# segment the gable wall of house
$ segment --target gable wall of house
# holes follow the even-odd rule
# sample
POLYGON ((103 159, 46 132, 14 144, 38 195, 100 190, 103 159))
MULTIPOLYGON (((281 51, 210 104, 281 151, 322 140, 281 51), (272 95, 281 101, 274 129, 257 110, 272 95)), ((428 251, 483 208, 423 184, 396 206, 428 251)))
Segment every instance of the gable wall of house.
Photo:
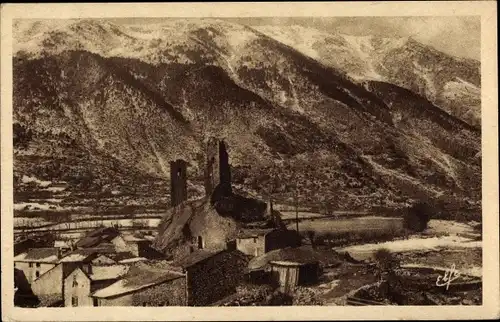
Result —
POLYGON ((90 280, 81 269, 77 268, 70 274, 65 278, 64 283, 64 305, 67 307, 73 307, 73 298, 76 298, 78 303, 74 306, 93 306, 93 302, 91 296, 91 282, 90 280))
POLYGON ((63 268, 63 264, 59 264, 52 269, 48 271, 37 279, 33 281, 32 285, 32 289, 35 295, 39 296, 46 295, 59 295, 62 299, 62 286, 63 268))
POLYGON ((265 245, 266 240, 265 236, 257 236, 253 237, 237 238, 236 241, 236 249, 240 251, 245 254, 253 256, 259 256, 265 253, 266 243, 265 245))
POLYGON ((40 276, 49 270, 56 266, 56 264, 50 263, 20 262, 15 262, 15 268, 19 269, 23 271, 27 279, 30 284, 37 278, 37 273, 38 271, 38 276, 40 276), (31 263, 31 268, 30 266, 31 263))

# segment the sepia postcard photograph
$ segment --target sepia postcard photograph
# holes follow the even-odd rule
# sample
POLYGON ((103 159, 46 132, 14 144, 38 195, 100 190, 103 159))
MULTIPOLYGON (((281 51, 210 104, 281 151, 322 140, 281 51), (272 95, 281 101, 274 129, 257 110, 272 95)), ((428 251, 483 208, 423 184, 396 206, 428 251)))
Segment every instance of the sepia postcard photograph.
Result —
POLYGON ((364 319, 432 319, 499 318, 498 110, 496 4, 492 1, 381 2, 289 3, 10 4, 2 6, 1 133, 2 320, 10 321, 205 320, 364 319))

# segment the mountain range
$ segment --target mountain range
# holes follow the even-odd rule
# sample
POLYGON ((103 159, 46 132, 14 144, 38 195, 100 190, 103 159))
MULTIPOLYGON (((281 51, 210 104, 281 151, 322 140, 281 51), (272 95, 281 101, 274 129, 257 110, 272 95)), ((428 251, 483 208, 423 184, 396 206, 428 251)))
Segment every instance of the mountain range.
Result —
POLYGON ((190 189, 197 194, 202 181, 204 142, 211 137, 223 138, 228 144, 235 188, 257 195, 273 194, 277 199, 288 203, 296 192, 303 204, 334 203, 337 208, 397 207, 417 199, 440 200, 457 208, 481 208, 480 62, 450 56, 410 39, 395 39, 329 34, 312 28, 271 26, 253 27, 216 19, 178 19, 156 24, 124 25, 102 20, 18 21, 14 24, 13 75, 14 85, 13 110, 14 120, 15 176, 30 175, 46 180, 68 182, 74 191, 98 191, 110 187, 136 193, 144 186, 144 193, 154 193, 155 182, 168 180, 170 159, 183 158, 189 162, 190 189))

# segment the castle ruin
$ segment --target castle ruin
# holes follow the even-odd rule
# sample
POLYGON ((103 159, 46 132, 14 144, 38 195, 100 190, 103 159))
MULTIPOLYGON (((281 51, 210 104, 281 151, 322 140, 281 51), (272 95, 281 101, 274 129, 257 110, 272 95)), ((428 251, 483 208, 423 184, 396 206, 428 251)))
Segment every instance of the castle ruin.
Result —
POLYGON ((187 164, 183 159, 179 159, 170 162, 170 170, 171 192, 171 207, 175 207, 179 205, 183 202, 187 200, 187 164))
POLYGON ((218 190, 224 195, 229 195, 232 193, 231 182, 231 173, 228 154, 225 142, 221 140, 221 141, 211 138, 207 143, 205 174, 205 191, 207 196, 211 196, 217 187, 219 186, 218 190))

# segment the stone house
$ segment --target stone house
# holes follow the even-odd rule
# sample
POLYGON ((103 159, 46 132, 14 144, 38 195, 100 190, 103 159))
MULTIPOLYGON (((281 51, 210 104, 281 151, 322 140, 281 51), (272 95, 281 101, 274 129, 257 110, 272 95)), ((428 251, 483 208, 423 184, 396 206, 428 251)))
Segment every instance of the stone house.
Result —
POLYGON ((28 283, 32 284, 34 280, 40 277, 41 275, 55 267, 58 263, 61 256, 60 249, 52 247, 53 248, 34 248, 30 249, 26 252, 20 254, 14 257, 14 267, 22 271, 26 277, 28 283))
POLYGON ((155 268, 140 264, 136 266, 131 267, 128 273, 119 280, 112 284, 96 291, 91 294, 93 306, 186 306, 186 280, 184 274, 171 270, 155 268))
POLYGON ((90 266, 91 270, 80 266, 75 268, 64 278, 63 287, 63 292, 64 306, 68 307, 87 306, 97 306, 97 299, 92 298, 91 294, 97 290, 105 288, 114 283, 122 276, 126 274, 128 270, 128 266, 124 265, 112 265, 110 266, 90 266))
POLYGON ((231 251, 227 250, 212 252, 205 250, 198 250, 173 263, 170 269, 159 269, 143 264, 132 266, 127 274, 121 279, 107 287, 97 291, 92 294, 94 305, 101 306, 204 306, 215 302, 236 292, 236 286, 242 282, 244 271, 248 263, 248 259, 246 255, 236 250, 231 251))
POLYGON ((70 241, 66 240, 55 240, 54 242, 54 246, 55 248, 59 248, 62 252, 67 252, 72 250, 73 246, 70 241))
POLYGON ((132 235, 122 235, 116 228, 110 227, 103 227, 105 228, 100 228, 89 233, 75 244, 78 249, 95 248, 100 249, 104 252, 113 253, 130 253, 137 257, 156 258, 161 257, 162 254, 152 248, 151 247, 151 241, 143 238, 139 238, 132 235))
POLYGON ((78 249, 63 256, 55 262, 52 268, 42 273, 39 277, 32 281, 31 286, 35 295, 39 298, 42 306, 56 306, 63 305, 63 300, 64 288, 63 281, 77 266, 89 273, 92 271, 93 260, 99 257, 99 251, 95 249, 78 249))
POLYGON ((209 200, 206 199, 194 200, 183 204, 179 207, 169 209, 167 214, 159 225, 159 229, 162 233, 158 237, 154 245, 158 249, 164 253, 172 256, 174 260, 182 258, 197 250, 207 250, 213 252, 219 251, 225 249, 228 241, 235 238, 237 231, 237 224, 235 220, 229 217, 220 216, 217 212, 210 204, 209 200))
POLYGON ((40 299, 40 306, 63 306, 63 279, 76 267, 76 263, 60 263, 42 275, 31 284, 34 294, 40 299))
POLYGON ((236 249, 247 255, 253 256, 257 257, 276 249, 280 249, 288 247, 297 247, 300 243, 300 239, 295 230, 288 230, 270 228, 266 229, 241 229, 235 240, 228 242, 228 249, 236 249))
POLYGON ((172 264, 182 268, 185 274, 187 295, 187 305, 192 306, 204 306, 217 301, 236 292, 236 286, 240 284, 243 280, 244 273, 248 263, 248 256, 237 250, 225 250, 217 252, 212 252, 204 250, 199 250, 172 264))

